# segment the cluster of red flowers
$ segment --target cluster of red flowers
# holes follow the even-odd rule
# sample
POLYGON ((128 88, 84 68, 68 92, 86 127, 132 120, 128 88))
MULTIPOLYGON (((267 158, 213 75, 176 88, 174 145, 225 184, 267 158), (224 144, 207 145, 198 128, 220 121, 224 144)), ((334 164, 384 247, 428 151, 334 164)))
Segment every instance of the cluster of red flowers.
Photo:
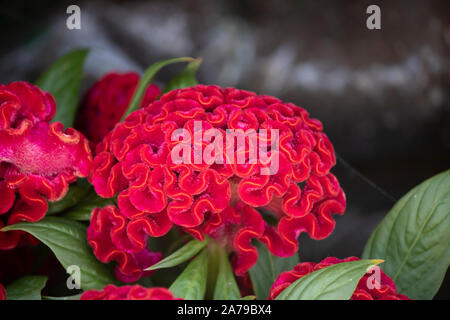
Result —
POLYGON ((92 217, 88 240, 98 258, 103 261, 118 260, 120 272, 134 280, 133 275, 142 274, 141 266, 149 264, 148 251, 144 256, 145 263, 136 258, 147 250, 147 238, 163 236, 174 225, 201 240, 207 235, 228 246, 236 254, 235 273, 243 275, 257 260, 257 251, 251 244, 252 238, 265 243, 271 252, 278 256, 291 256, 298 251, 297 239, 300 233, 306 231, 313 239, 323 239, 331 233, 335 224, 331 214, 343 214, 345 207, 345 196, 336 178, 329 171, 335 164, 334 150, 319 121, 311 118, 305 110, 290 103, 284 103, 278 99, 232 88, 223 89, 216 86, 199 85, 191 88, 173 90, 147 106, 136 111, 116 126, 97 146, 90 180, 101 197, 117 197, 119 210, 110 207, 95 213, 92 217), (194 121, 201 121, 202 133, 213 127, 224 132, 228 129, 242 130, 279 129, 279 151, 275 151, 279 159, 279 171, 273 175, 261 175, 261 168, 268 165, 261 163, 250 163, 247 158, 245 163, 208 163, 176 164, 172 161, 171 152, 179 142, 171 139, 174 130, 184 128, 193 135, 195 130, 194 121), (277 222, 274 226, 267 223, 255 208, 270 208, 277 222), (113 224, 114 219, 121 222, 113 224))
MULTIPOLYGON (((404 295, 397 293, 395 284, 389 276, 387 276, 380 268, 379 273, 380 279, 368 279, 372 276, 371 272, 366 273, 360 280, 350 300, 409 300, 409 298, 404 295)), ((340 259, 333 257, 329 257, 318 263, 306 262, 297 264, 292 270, 281 273, 277 278, 270 291, 269 299, 274 299, 285 289, 296 280, 312 272, 335 264, 360 260, 356 257, 351 257, 344 259, 340 259)))
MULTIPOLYGON (((92 158, 87 139, 77 131, 71 128, 64 129, 62 124, 58 122, 50 123, 56 111, 56 105, 53 97, 48 93, 42 91, 37 87, 25 82, 14 82, 7 85, 0 85, 0 228, 22 221, 36 222, 45 216, 48 206, 47 201, 57 201, 64 197, 68 189, 69 184, 73 182, 79 177, 84 177, 89 174, 92 158)), ((0 232, 0 249, 6 250, 15 248, 20 242, 28 243, 36 241, 29 236, 19 231, 0 232)))
MULTIPOLYGON (((228 249, 236 275, 247 281, 248 271, 258 260, 258 251, 252 244, 252 239, 264 243, 272 254, 281 257, 297 254, 299 233, 307 232, 312 239, 324 239, 334 230, 333 214, 344 214, 346 199, 338 181, 330 171, 336 161, 333 147, 323 130, 321 122, 311 118, 305 110, 291 103, 285 103, 276 98, 238 89, 199 85, 190 88, 174 90, 157 99, 161 91, 155 84, 148 87, 140 107, 119 124, 140 78, 136 73, 110 73, 93 85, 83 100, 76 124, 81 133, 58 122, 50 123, 56 111, 55 98, 33 85, 22 81, 0 86, 0 228, 22 221, 35 222, 43 218, 48 210, 47 201, 57 201, 64 197, 70 184, 80 177, 88 176, 98 195, 105 198, 117 197, 117 205, 94 209, 86 238, 101 262, 116 261, 116 277, 122 281, 130 283, 149 273, 143 270, 162 259, 161 253, 149 251, 149 238, 165 236, 173 227, 202 241, 207 236, 228 249), (228 151, 214 157, 223 160, 216 162, 175 163, 170 155, 181 142, 171 139, 176 129, 183 129, 193 136, 215 129, 223 133, 230 129, 243 132, 247 130, 276 129, 279 133, 279 149, 269 152, 279 160, 279 170, 270 176, 262 174, 268 163, 250 161, 248 152, 232 145, 234 157, 243 152, 245 161, 227 161, 228 151), (89 149, 97 143, 94 160, 89 149), (200 130, 193 122, 201 122, 200 130)), ((166 288, 145 288, 138 285, 118 287, 110 284, 100 291, 92 290, 83 293, 81 300, 135 299, 140 300, 174 299, 173 294, 166 288)), ((271 300, 298 278, 329 265, 359 259, 352 257, 343 260, 328 258, 319 263, 300 263, 292 270, 281 273, 270 290, 271 300)), ((381 283, 373 289, 367 286, 368 274, 361 279, 351 299, 408 299, 397 292, 392 280, 381 271, 381 283)), ((10 250, 38 240, 20 231, 0 232, 0 250, 10 250)), ((5 288, 0 283, 0 300, 7 298, 5 288)), ((273 136, 258 141, 271 147, 273 136)), ((202 141, 200 150, 204 151, 206 143, 202 141)))
MULTIPOLYGON (((50 123, 56 112, 56 104, 52 95, 27 82, 13 82, 7 85, 0 85, 0 228, 23 221, 36 222, 44 218, 48 208, 48 201, 57 201, 63 198, 68 190, 69 184, 75 182, 78 177, 88 177, 92 162, 91 147, 105 135, 119 121, 126 109, 139 80, 138 73, 129 72, 124 74, 111 73, 107 75, 90 90, 83 101, 77 121, 77 127, 83 133, 71 128, 64 129, 62 124, 58 122, 50 123), (88 141, 83 134, 89 137, 88 141)), ((37 244, 38 240, 26 233, 19 231, 0 232, 0 250, 6 254, 21 254, 21 260, 13 259, 21 262, 19 266, 13 266, 13 261, 8 258, 9 263, 1 266, 0 279, 9 281, 24 274, 22 266, 31 255, 25 254, 21 251, 28 244, 37 244)), ((144 96, 143 105, 151 102, 160 94, 160 88, 150 84, 144 96)), ((6 299, 5 287, 0 283, 0 299, 6 299)))

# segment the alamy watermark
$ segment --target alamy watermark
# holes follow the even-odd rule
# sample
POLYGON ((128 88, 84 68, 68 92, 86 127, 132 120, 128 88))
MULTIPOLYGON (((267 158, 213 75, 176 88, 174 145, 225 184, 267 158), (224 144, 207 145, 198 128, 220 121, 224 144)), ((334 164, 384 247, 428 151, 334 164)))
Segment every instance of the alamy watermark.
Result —
POLYGON ((380 289, 381 287, 381 268, 378 266, 372 266, 368 268, 367 273, 369 273, 371 274, 367 279, 366 285, 368 289, 380 289))
POLYGON ((77 5, 71 5, 67 7, 66 12, 69 15, 66 20, 66 25, 69 30, 80 29, 81 29, 81 10, 79 6, 77 5))
POLYGON ((195 120, 193 134, 188 130, 184 128, 180 128, 173 131, 171 135, 171 141, 177 143, 171 152, 171 159, 174 164, 205 164, 209 165, 214 164, 260 164, 260 175, 274 175, 278 172, 279 166, 279 129, 259 129, 257 132, 254 128, 245 130, 241 129, 228 129, 225 131, 214 128, 207 129, 203 133, 202 126, 202 121, 195 120))
POLYGON ((66 268, 66 272, 70 275, 66 281, 66 285, 69 290, 77 289, 81 289, 81 274, 80 267, 77 265, 71 265, 66 268))
POLYGON ((371 15, 367 18, 366 23, 366 25, 369 30, 380 30, 381 28, 381 10, 379 6, 377 5, 369 5, 366 10, 366 13, 371 15))

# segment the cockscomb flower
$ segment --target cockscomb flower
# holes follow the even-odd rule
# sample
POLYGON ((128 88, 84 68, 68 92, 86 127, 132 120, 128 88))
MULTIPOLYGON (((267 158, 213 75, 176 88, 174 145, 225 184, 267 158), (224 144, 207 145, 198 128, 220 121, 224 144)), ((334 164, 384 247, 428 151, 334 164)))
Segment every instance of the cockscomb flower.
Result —
MULTIPOLYGON (((392 279, 388 276, 380 269, 379 272, 379 279, 373 276, 373 272, 370 271, 361 278, 350 300, 410 300, 407 296, 397 293, 396 286, 392 279)), ((329 257, 318 263, 306 262, 300 263, 293 268, 292 270, 283 272, 278 276, 270 290, 269 299, 274 299, 293 282, 302 277, 314 271, 339 263, 354 261, 360 260, 356 257, 349 257, 344 259, 340 259, 333 257, 329 257)))
POLYGON ((142 271, 162 259, 161 254, 157 252, 152 252, 146 248, 147 236, 144 232, 129 233, 135 235, 132 239, 128 237, 128 230, 146 230, 153 227, 154 223, 152 219, 135 219, 132 223, 124 216, 119 211, 115 206, 111 205, 102 209, 97 208, 92 212, 90 225, 88 229, 87 236, 88 242, 91 246, 97 258, 104 263, 108 263, 115 260, 118 264, 115 269, 116 277, 121 281, 129 283, 138 280, 141 276, 150 274, 151 273, 142 271))
POLYGON ((250 244, 253 239, 263 242, 273 254, 283 257, 294 255, 298 250, 297 238, 301 232, 307 232, 313 239, 324 239, 334 230, 333 214, 343 214, 345 207, 345 196, 336 178, 330 171, 336 161, 333 146, 322 130, 321 122, 311 118, 305 110, 291 103, 285 103, 276 98, 233 88, 223 89, 217 86, 198 85, 194 87, 171 91, 149 105, 132 113, 121 123, 117 124, 97 146, 90 181, 99 195, 107 198, 117 196, 120 214, 127 219, 126 231, 110 250, 129 247, 129 242, 145 246, 144 236, 156 237, 165 235, 173 224, 201 240, 208 236, 225 245, 235 253, 234 266, 237 275, 242 275, 257 261, 258 251, 250 244), (244 136, 243 144, 232 134, 244 136), (269 218, 260 212, 272 212, 269 218), (255 149, 258 159, 253 158, 255 149), (224 150, 214 148, 221 145, 224 150), (204 155, 211 155, 212 161, 204 155))
MULTIPOLYGON (((86 135, 91 142, 97 143, 119 122, 127 108, 131 100, 140 78, 138 74, 134 72, 120 73, 112 72, 107 74, 97 81, 93 85, 87 92, 82 101, 76 123, 76 128, 86 135)), ((142 101, 141 106, 146 106, 157 98, 160 94, 160 90, 158 86, 151 84, 147 88, 142 101)))
POLYGON ((175 298, 171 292, 167 289, 162 287, 146 288, 139 285, 117 287, 113 285, 108 285, 99 291, 97 290, 89 290, 84 292, 79 300, 181 300, 175 298))
MULTIPOLYGON (((71 128, 63 129, 63 125, 59 122, 49 123, 56 111, 55 99, 48 93, 42 91, 37 87, 25 82, 13 82, 7 85, 0 85, 0 228, 22 221, 34 222, 43 218, 48 208, 47 201, 57 201, 64 197, 68 189, 68 185, 79 177, 84 177, 88 175, 92 161, 92 157, 86 138, 77 131, 71 128)), ((0 232, 0 249, 11 249, 17 246, 20 240, 29 237, 19 231, 0 232)))

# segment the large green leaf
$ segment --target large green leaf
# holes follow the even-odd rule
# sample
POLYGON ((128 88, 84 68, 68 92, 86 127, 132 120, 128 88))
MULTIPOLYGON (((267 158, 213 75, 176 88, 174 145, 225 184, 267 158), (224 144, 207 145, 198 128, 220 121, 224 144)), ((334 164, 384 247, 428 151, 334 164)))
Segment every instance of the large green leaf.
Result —
POLYGON ((200 254, 189 263, 186 268, 172 284, 169 289, 173 293, 175 297, 182 298, 186 300, 202 300, 205 295, 207 278, 208 266, 208 255, 206 250, 203 250, 200 254))
POLYGON ((70 186, 68 191, 66 195, 60 200, 56 202, 48 202, 48 208, 47 215, 50 215, 60 213, 76 205, 80 200, 84 199, 89 192, 89 189, 75 184, 70 186))
POLYGON ((5 227, 0 231, 21 230, 31 234, 49 247, 66 270, 70 266, 74 265, 80 267, 81 287, 86 290, 95 289, 100 289, 109 284, 117 283, 108 265, 104 264, 97 260, 87 242, 86 227, 78 222, 59 217, 49 216, 40 221, 32 223, 23 222, 5 227))
POLYGON ((199 252, 203 248, 205 247, 209 240, 205 239, 204 241, 192 240, 176 251, 167 257, 155 264, 145 270, 153 270, 173 267, 178 265, 188 260, 199 252))
POLYGON ((12 283, 6 288, 8 300, 41 300, 41 291, 45 286, 48 279, 46 276, 26 276, 17 280, 12 283))
POLYGON ((214 295, 214 300, 236 300, 241 298, 240 291, 237 285, 234 275, 233 271, 229 262, 228 254, 224 248, 220 248, 219 255, 218 271, 217 278, 215 286, 214 295))
POLYGON ((114 198, 102 198, 98 196, 95 192, 91 192, 74 207, 73 207, 62 216, 68 219, 80 221, 90 221, 92 211, 96 208, 102 208, 108 205, 115 205, 116 203, 114 198))
POLYGON ((386 260, 382 268, 393 280, 396 284, 399 292, 413 299, 432 299, 440 287, 450 263, 450 169, 429 179, 414 188, 399 200, 374 231, 364 249, 363 258, 369 258, 374 257, 386 260))
POLYGON ((57 108, 53 121, 58 121, 64 124, 65 127, 69 127, 73 126, 79 99, 80 91, 80 86, 82 78, 84 61, 88 53, 88 50, 75 50, 68 53, 57 60, 40 76, 35 84, 43 90, 52 94, 56 100, 57 108))
POLYGON ((202 62, 202 58, 198 58, 189 63, 184 70, 174 77, 166 86, 162 92, 168 92, 175 89, 190 87, 197 85, 196 74, 197 70, 202 62))
POLYGON ((349 300, 355 290, 358 283, 361 278, 367 271, 371 267, 383 261, 381 260, 361 260, 355 261, 340 263, 315 271, 300 278, 294 282, 277 296, 276 300, 349 300))
POLYGON ((292 269, 299 261, 298 255, 286 258, 280 258, 273 255, 269 252, 266 246, 258 243, 257 245, 258 249, 258 261, 249 271, 254 291, 257 299, 267 299, 269 295, 270 289, 273 284, 280 273, 292 269))
POLYGON ((146 90, 149 84, 153 79, 159 70, 168 65, 181 62, 189 62, 195 59, 188 57, 181 57, 179 58, 169 59, 167 60, 159 61, 153 64, 148 68, 146 70, 141 78, 135 91, 132 99, 127 109, 122 118, 123 121, 126 117, 134 111, 138 109, 140 105, 146 90))

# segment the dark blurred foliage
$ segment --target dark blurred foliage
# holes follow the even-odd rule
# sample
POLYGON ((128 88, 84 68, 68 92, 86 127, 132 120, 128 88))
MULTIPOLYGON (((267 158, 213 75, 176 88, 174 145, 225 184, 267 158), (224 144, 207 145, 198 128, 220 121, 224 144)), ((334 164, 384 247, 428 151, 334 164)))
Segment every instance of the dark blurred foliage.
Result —
MULTIPOLYGON (((318 261, 329 254, 341 257, 360 254, 370 233, 398 198, 423 180, 450 168, 450 2, 443 0, 342 1, 312 0, 259 1, 255 0, 135 1, 15 1, 0 3, 0 83, 22 79, 32 81, 54 59, 71 48, 88 47, 92 49, 86 65, 86 88, 94 79, 111 70, 142 70, 156 60, 179 56, 203 57, 204 62, 199 71, 200 83, 234 86, 276 96, 304 107, 323 122, 340 158, 335 171, 348 196, 348 210, 344 216, 338 218, 335 232, 327 240, 315 241, 301 237, 301 259, 318 261), (366 29, 366 9, 369 4, 378 4, 381 8, 382 30, 366 29), (66 6, 77 3, 81 9, 82 30, 66 29, 66 6)), ((158 75, 158 81, 165 82, 180 70, 180 66, 171 66, 158 75)), ((448 279, 437 298, 449 298, 450 285, 448 279)))

